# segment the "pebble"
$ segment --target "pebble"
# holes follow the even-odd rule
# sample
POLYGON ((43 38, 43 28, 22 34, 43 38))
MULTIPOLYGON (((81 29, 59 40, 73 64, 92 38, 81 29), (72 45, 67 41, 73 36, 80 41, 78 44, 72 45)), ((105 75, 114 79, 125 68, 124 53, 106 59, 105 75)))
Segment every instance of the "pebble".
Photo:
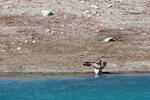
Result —
POLYGON ((45 31, 46 33, 50 33, 51 32, 50 29, 46 29, 45 31))
POLYGON ((5 52, 7 50, 0 50, 1 52, 5 52))
POLYGON ((41 12, 43 16, 50 16, 54 15, 54 11, 46 10, 42 10, 41 12))
POLYGON ((87 17, 91 17, 90 13, 88 16, 87 14, 87 17))
POLYGON ((24 43, 27 43, 28 41, 29 40, 24 40, 24 43))
POLYGON ((97 29, 96 32, 100 33, 99 32, 101 31, 97 29))
POLYGON ((59 32, 62 34, 64 34, 64 32, 59 32))
POLYGON ((109 37, 105 39, 104 42, 114 42, 116 40, 112 37, 109 37))
POLYGON ((21 51, 21 47, 17 47, 18 52, 20 49, 21 51))
POLYGON ((33 39, 32 43, 36 43, 35 39, 34 41, 33 39))
POLYGON ((100 16, 100 14, 95 15, 98 16, 100 16))
POLYGON ((116 64, 111 65, 114 67, 116 67, 116 64))
POLYGON ((91 12, 88 10, 85 11, 86 15, 87 14, 91 12))
POLYGON ((114 6, 110 5, 107 5, 108 8, 112 8, 114 6))
POLYGON ((15 43, 16 42, 12 42, 10 43, 14 45, 15 43))
POLYGON ((52 35, 55 31, 51 31, 52 35))
POLYGON ((141 62, 142 65, 146 63, 145 62, 141 62))
POLYGON ((99 9, 100 8, 96 5, 95 4, 91 5, 91 8, 99 9))
POLYGON ((142 35, 147 35, 147 33, 142 33, 142 35))
POLYGON ((87 2, 87 0, 79 0, 79 1, 85 3, 83 2, 87 2))
POLYGON ((123 26, 122 28, 121 26, 120 30, 124 30, 123 26))

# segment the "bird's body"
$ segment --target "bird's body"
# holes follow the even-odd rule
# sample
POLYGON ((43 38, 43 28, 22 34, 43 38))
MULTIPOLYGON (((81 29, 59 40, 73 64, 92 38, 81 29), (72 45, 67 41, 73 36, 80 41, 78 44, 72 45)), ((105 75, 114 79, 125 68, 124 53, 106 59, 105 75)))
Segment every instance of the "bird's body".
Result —
POLYGON ((102 69, 104 69, 106 65, 106 62, 99 60, 98 60, 94 62, 84 62, 83 64, 84 66, 88 66, 94 69, 94 71, 96 75, 100 75, 102 73, 102 69))

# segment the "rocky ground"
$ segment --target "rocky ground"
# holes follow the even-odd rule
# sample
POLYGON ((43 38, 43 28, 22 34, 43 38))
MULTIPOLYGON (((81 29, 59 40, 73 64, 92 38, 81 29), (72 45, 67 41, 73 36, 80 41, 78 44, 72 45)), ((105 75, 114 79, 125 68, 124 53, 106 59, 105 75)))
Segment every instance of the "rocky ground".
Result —
POLYGON ((0 0, 0 72, 52 72, 91 72, 92 69, 83 66, 83 61, 92 61, 98 58, 101 58, 107 61, 107 66, 104 71, 109 72, 150 72, 150 0, 0 0), (54 11, 54 15, 48 16, 42 16, 41 11, 46 10, 54 11), (103 40, 108 37, 114 37, 116 41, 111 43, 105 43, 103 40))

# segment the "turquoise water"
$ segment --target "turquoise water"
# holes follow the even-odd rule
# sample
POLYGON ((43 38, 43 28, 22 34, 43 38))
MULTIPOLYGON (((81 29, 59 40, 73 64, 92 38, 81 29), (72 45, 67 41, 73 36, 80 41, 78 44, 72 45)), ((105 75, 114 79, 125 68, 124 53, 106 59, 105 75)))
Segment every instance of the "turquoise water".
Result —
POLYGON ((103 75, 102 77, 96 78, 76 78, 70 79, 72 78, 54 79, 1 79, 0 82, 0 100, 150 100, 150 75, 103 75))

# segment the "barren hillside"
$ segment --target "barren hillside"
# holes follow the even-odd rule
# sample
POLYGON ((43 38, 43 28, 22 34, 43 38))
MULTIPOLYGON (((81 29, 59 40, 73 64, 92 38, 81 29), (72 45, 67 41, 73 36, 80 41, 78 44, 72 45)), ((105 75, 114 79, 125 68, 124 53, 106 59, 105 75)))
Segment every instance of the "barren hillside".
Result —
POLYGON ((88 68, 82 65, 84 61, 92 61, 98 58, 102 58, 108 62, 107 66, 104 71, 111 72, 136 72, 134 71, 143 72, 150 71, 150 0, 0 0, 0 72, 89 72, 93 70, 88 68), (41 11, 46 10, 54 11, 54 15, 48 16, 42 16, 41 11), (103 40, 108 37, 114 37, 116 41, 111 43, 105 43, 103 40))

